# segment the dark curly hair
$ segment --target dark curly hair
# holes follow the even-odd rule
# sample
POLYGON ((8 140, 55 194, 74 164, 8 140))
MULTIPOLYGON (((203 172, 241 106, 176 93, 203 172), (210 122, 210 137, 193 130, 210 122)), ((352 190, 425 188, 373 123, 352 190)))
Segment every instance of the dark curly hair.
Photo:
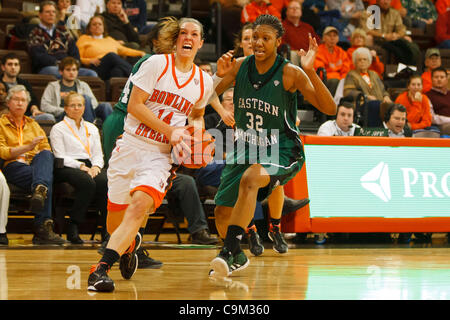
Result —
POLYGON ((259 15, 253 24, 253 29, 260 25, 266 25, 270 26, 275 29, 278 38, 283 36, 284 34, 284 30, 283 26, 281 22, 277 17, 270 15, 259 15))

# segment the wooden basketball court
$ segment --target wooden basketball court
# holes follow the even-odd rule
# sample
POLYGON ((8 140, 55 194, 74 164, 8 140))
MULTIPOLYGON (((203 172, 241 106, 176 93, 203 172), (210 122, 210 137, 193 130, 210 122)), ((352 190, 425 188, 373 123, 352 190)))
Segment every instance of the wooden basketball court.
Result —
POLYGON ((110 274, 116 285, 114 293, 96 293, 85 290, 90 266, 98 261, 101 256, 96 252, 100 245, 98 241, 87 243, 81 246, 70 245, 62 246, 32 246, 30 235, 10 235, 10 246, 0 246, 0 300, 284 300, 323 299, 327 300, 400 299, 450 299, 450 250, 446 239, 433 239, 433 244, 419 245, 317 245, 313 244, 291 245, 288 253, 284 255, 276 254, 268 243, 261 257, 250 257, 250 264, 248 268, 228 279, 214 281, 208 277, 209 263, 218 253, 218 247, 189 245, 184 236, 182 245, 178 245, 174 234, 163 234, 158 243, 152 242, 152 235, 145 236, 143 245, 153 258, 163 261, 165 265, 160 269, 139 269, 131 280, 123 280, 116 264, 110 274))

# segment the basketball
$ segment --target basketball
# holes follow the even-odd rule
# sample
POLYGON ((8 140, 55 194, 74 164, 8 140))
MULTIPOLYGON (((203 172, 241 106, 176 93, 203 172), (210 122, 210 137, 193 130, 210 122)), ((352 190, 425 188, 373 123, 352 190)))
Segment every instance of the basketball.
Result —
POLYGON ((191 136, 197 139, 199 141, 194 142, 194 140, 191 141, 190 150, 191 148, 191 156, 184 161, 183 161, 182 165, 187 168, 196 169, 204 167, 213 160, 215 149, 214 139, 205 129, 201 128, 196 128, 192 126, 187 129, 191 136))

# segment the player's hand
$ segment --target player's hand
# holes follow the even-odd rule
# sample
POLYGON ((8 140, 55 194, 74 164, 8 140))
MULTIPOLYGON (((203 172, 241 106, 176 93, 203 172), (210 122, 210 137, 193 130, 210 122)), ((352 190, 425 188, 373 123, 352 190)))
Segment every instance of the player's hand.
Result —
POLYGON ((311 34, 309 34, 309 47, 308 52, 305 52, 302 48, 299 52, 298 50, 298 55, 300 56, 301 66, 304 70, 314 70, 314 63, 315 59, 318 49, 318 45, 316 39, 311 36, 311 34))
POLYGON ((230 127, 233 127, 235 123, 234 115, 234 111, 224 110, 222 114, 220 115, 225 124, 230 127))
POLYGON ((183 127, 174 127, 171 132, 169 139, 169 141, 172 146, 172 159, 176 164, 180 164, 190 157, 191 153, 191 145, 193 138, 187 130, 187 126, 183 127))
POLYGON ((221 56, 217 62, 217 68, 216 75, 221 78, 223 77, 229 72, 233 69, 236 63, 236 59, 233 56, 234 52, 235 51, 231 50, 221 56))

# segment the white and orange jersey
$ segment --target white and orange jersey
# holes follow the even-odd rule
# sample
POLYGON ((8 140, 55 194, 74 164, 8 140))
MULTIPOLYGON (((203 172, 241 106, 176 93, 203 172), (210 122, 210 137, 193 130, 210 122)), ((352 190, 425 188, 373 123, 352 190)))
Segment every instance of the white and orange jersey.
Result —
MULTIPOLYGON (((204 108, 210 96, 213 92, 213 82, 211 77, 194 64, 190 72, 184 73, 177 70, 175 66, 175 58, 173 54, 170 55, 154 55, 150 57, 142 64, 137 73, 133 75, 130 79, 133 84, 148 93, 149 97, 145 104, 157 117, 172 126, 185 126, 187 118, 194 108, 204 108)), ((144 124, 128 112, 124 127, 124 130, 126 134, 149 143, 156 144, 169 144, 168 138, 144 124)))

